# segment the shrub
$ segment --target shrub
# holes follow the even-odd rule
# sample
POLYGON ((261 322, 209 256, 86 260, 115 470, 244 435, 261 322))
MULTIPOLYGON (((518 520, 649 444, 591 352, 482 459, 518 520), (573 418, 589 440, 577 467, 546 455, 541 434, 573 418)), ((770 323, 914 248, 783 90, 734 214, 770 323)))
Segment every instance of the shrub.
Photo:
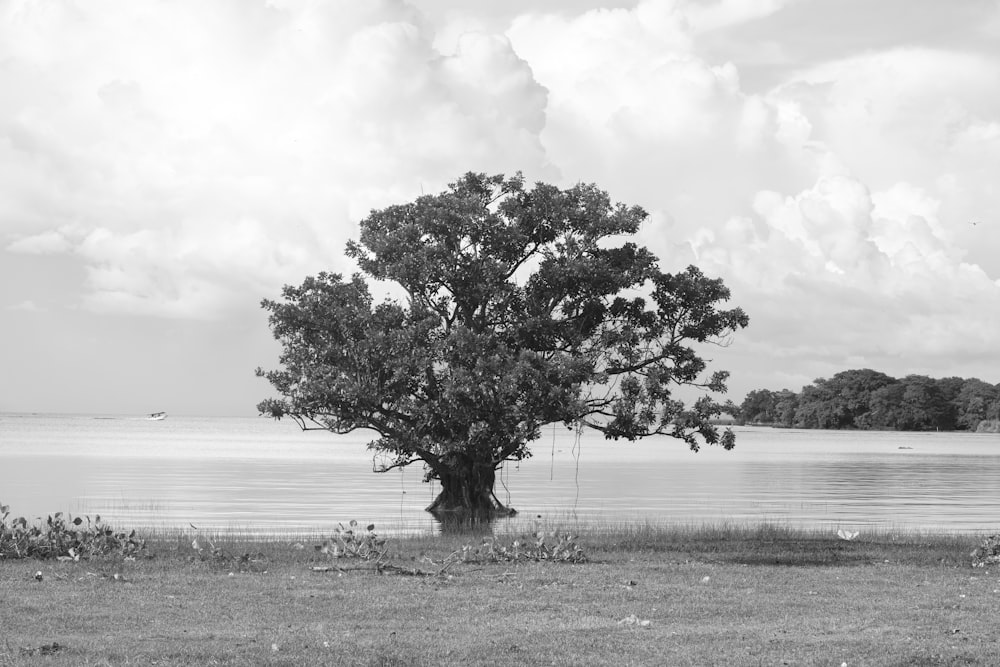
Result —
POLYGON ((984 539, 981 545, 971 553, 973 567, 982 567, 992 564, 1000 564, 1000 535, 993 535, 984 539))
POLYGON ((335 529, 332 537, 315 546, 315 551, 333 558, 356 558, 378 564, 384 561, 388 550, 386 538, 379 537, 374 531, 374 524, 369 524, 362 532, 357 521, 351 520, 346 528, 341 522, 335 529))
POLYGON ((215 568, 220 568, 225 571, 256 572, 266 572, 267 558, 262 552, 247 552, 237 555, 232 555, 206 537, 200 539, 196 537, 191 541, 191 546, 195 553, 198 560, 208 563, 215 568))
POLYGON ((583 550, 576 541, 576 536, 556 531, 547 532, 539 530, 532 535, 513 540, 510 544, 501 543, 496 537, 484 537, 480 547, 466 546, 461 550, 465 561, 486 560, 495 562, 504 561, 531 560, 536 561, 583 562, 587 560, 583 550))
POLYGON ((89 516, 72 518, 59 511, 36 524, 30 524, 23 516, 10 520, 9 506, 0 505, 0 559, 16 559, 29 558, 74 561, 93 556, 113 556, 132 559, 145 549, 145 541, 137 536, 134 530, 129 533, 116 531, 102 521, 98 514, 92 522, 89 516))

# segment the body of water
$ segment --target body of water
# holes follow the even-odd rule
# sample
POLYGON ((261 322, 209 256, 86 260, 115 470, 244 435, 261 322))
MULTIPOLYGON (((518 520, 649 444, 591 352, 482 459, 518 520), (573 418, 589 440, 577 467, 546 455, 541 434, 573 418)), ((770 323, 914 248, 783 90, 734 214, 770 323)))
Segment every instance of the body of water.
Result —
MULTIPOLYGON (((495 493, 523 516, 604 524, 636 520, 679 523, 734 522, 742 524, 768 521, 804 527, 885 528, 958 531, 995 530, 1000 524, 1000 434, 813 431, 737 428, 737 448, 731 452, 709 447, 694 455, 683 443, 666 437, 638 442, 607 442, 595 433, 579 436, 561 426, 547 429, 528 460, 504 466, 495 493)), ((59 511, 100 516, 122 527, 197 528, 264 533, 323 533, 340 521, 372 522, 385 531, 434 531, 435 522, 424 510, 437 492, 436 485, 423 483, 420 465, 375 475, 365 433, 339 436, 323 432, 301 432, 294 423, 257 418, 192 418, 171 416, 162 421, 122 417, 1 414, 0 419, 0 503, 10 505, 13 516, 36 517, 59 511)))

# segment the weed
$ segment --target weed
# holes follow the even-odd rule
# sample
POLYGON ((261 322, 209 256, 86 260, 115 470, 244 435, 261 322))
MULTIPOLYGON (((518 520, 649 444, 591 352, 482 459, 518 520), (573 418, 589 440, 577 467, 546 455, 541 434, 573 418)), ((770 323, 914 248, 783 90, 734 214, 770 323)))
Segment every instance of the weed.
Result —
POLYGON ((570 562, 577 563, 587 561, 586 557, 575 536, 557 531, 543 531, 539 530, 532 535, 513 540, 510 544, 504 544, 495 537, 490 536, 484 537, 478 548, 467 545, 462 548, 463 561, 487 560, 493 562, 505 561, 510 562, 521 560, 570 562))
POLYGON ((219 546, 213 543, 211 539, 205 538, 201 542, 197 537, 192 540, 191 545, 199 560, 204 561, 231 571, 252 572, 263 571, 266 563, 266 558, 262 552, 245 552, 239 555, 229 555, 219 546))
POLYGON ((98 514, 92 522, 89 516, 72 518, 59 512, 48 516, 46 520, 32 525, 23 516, 7 521, 10 515, 8 506, 0 504, 0 559, 16 559, 29 558, 74 561, 93 556, 115 556, 125 558, 134 558, 145 549, 145 541, 137 536, 134 530, 129 533, 116 531, 102 522, 98 514))
POLYGON ((984 567, 991 564, 1000 564, 1000 535, 993 535, 985 538, 980 546, 971 553, 973 567, 984 567))
POLYGON ((362 532, 357 521, 351 520, 346 528, 341 522, 335 529, 332 537, 324 540, 322 544, 314 546, 316 551, 332 558, 354 558, 379 564, 383 563, 386 558, 388 549, 386 538, 380 537, 374 532, 375 524, 369 524, 362 532))
MULTIPOLYGON (((418 576, 441 576, 456 563, 536 561, 585 562, 586 558, 575 537, 567 533, 537 531, 533 535, 515 539, 508 544, 493 536, 484 537, 478 546, 465 544, 438 562, 425 554, 420 560, 438 568, 430 572, 400 566, 389 563, 387 540, 376 533, 374 524, 370 524, 361 531, 358 522, 352 520, 347 527, 339 523, 332 537, 315 546, 316 551, 331 559, 354 558, 370 563, 377 573, 391 572, 418 576)), ((336 566, 322 566, 311 568, 317 571, 345 570, 336 566)))

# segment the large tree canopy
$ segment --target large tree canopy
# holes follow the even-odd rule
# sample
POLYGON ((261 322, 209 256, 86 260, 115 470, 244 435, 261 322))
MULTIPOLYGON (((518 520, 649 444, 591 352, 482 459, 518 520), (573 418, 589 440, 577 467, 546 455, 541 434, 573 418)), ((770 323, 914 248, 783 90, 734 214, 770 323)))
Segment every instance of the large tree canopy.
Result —
POLYGON ((496 470, 506 461, 524 459, 543 425, 559 422, 595 428, 614 440, 664 434, 684 440, 696 452, 702 442, 733 447, 732 431, 719 432, 709 420, 721 412, 711 392, 725 392, 726 372, 705 375, 706 365, 690 344, 723 341, 749 321, 742 309, 720 310, 730 293, 720 280, 706 278, 695 266, 677 274, 661 273, 653 253, 627 240, 647 216, 641 208, 612 203, 607 194, 591 184, 563 190, 541 183, 527 189, 520 175, 511 178, 468 173, 442 193, 373 212, 360 223, 360 238, 348 244, 347 253, 370 278, 397 283, 406 293, 405 302, 374 302, 364 277, 321 273, 283 291, 284 301, 263 300, 273 332, 282 345, 281 370, 259 371, 282 396, 259 403, 260 412, 278 418, 291 416, 303 427, 346 433, 356 429, 374 430, 377 472, 422 461, 427 479, 440 481, 441 491, 431 511, 458 510, 463 517, 487 518, 506 511, 492 494, 496 470), (681 385, 703 388, 703 395, 688 408, 672 393, 681 385))

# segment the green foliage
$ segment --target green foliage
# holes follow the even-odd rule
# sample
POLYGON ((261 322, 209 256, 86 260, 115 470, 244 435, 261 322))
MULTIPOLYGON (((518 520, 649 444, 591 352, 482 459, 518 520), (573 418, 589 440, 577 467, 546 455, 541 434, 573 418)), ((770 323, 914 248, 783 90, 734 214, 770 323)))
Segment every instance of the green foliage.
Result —
POLYGON ((58 512, 35 524, 31 524, 23 517, 10 519, 9 506, 0 505, 0 559, 18 559, 29 558, 77 561, 95 556, 109 556, 125 558, 134 558, 145 549, 145 541, 138 537, 134 530, 129 533, 120 532, 103 523, 99 514, 92 522, 89 516, 73 518, 58 512))
POLYGON ((984 567, 990 565, 996 565, 1000 564, 1000 535, 993 535, 985 538, 980 545, 971 554, 973 567, 984 567))
POLYGON ((493 493, 494 473, 505 461, 525 459, 544 425, 559 422, 595 428, 614 440, 665 434, 683 440, 695 451, 704 443, 733 447, 732 431, 720 432, 711 420, 723 411, 710 393, 726 391, 727 372, 709 373, 691 344, 722 343, 749 321, 742 309, 721 309, 731 294, 720 280, 705 277, 695 266, 674 274, 660 272, 654 254, 630 241, 647 215, 640 207, 612 203, 605 191, 583 184, 564 190, 542 183, 528 189, 522 178, 468 173, 443 192, 373 212, 360 223, 360 238, 348 244, 347 253, 370 278, 397 283, 406 293, 406 303, 388 301, 375 305, 364 277, 323 273, 283 290, 283 301, 263 300, 273 332, 282 345, 281 370, 257 370, 281 395, 259 403, 259 411, 276 418, 291 417, 303 428, 345 433, 358 429, 374 430, 377 472, 420 462, 443 489, 434 509, 500 510, 493 493), (672 395, 677 386, 699 387, 706 394, 688 408, 672 395))
POLYGON ((978 379, 973 378, 963 382, 958 394, 953 401, 957 411, 956 419, 958 428, 976 431, 983 422, 1000 419, 1000 385, 995 387, 978 379))
POLYGON ((994 386, 977 379, 948 378, 936 379, 912 374, 900 380, 869 369, 843 371, 828 379, 819 378, 797 395, 787 390, 772 392, 765 389, 751 391, 740 406, 739 415, 741 423, 757 423, 802 428, 839 429, 847 428, 905 430, 977 430, 981 424, 1000 417, 1000 385, 994 386))
POLYGON ((779 421, 776 412, 777 401, 775 392, 765 389, 750 391, 739 408, 739 416, 742 423, 773 423, 779 421))
POLYGON ((221 547, 215 544, 210 538, 204 537, 200 538, 196 537, 191 541, 191 546, 195 553, 198 560, 208 563, 217 569, 245 572, 258 572, 266 570, 267 558, 262 552, 252 552, 246 551, 240 554, 231 554, 221 547))
POLYGON ((421 554, 421 562, 432 564, 436 569, 429 571, 403 566, 393 562, 389 552, 388 539, 378 536, 372 523, 362 529, 356 520, 345 526, 339 523, 332 536, 313 548, 328 564, 311 567, 313 572, 327 572, 335 570, 342 573, 348 570, 334 562, 341 559, 362 561, 363 567, 359 568, 382 574, 393 573, 414 576, 444 576, 451 568, 461 563, 540 561, 583 563, 587 559, 575 536, 557 531, 540 531, 508 541, 492 536, 485 536, 478 545, 467 544, 449 553, 437 562, 428 554, 421 554))
POLYGON ((388 543, 386 538, 378 536, 374 531, 375 525, 371 523, 361 530, 357 521, 351 520, 346 528, 342 523, 335 528, 332 536, 314 547, 317 552, 333 559, 342 558, 354 558, 378 564, 382 563, 386 560, 388 551, 388 543))
POLYGON ((469 545, 464 546, 461 551, 462 558, 465 562, 486 560, 492 562, 515 562, 521 560, 581 563, 587 561, 586 555, 574 535, 557 531, 538 531, 532 535, 523 536, 508 543, 502 542, 496 537, 484 537, 481 544, 477 547, 469 545))

